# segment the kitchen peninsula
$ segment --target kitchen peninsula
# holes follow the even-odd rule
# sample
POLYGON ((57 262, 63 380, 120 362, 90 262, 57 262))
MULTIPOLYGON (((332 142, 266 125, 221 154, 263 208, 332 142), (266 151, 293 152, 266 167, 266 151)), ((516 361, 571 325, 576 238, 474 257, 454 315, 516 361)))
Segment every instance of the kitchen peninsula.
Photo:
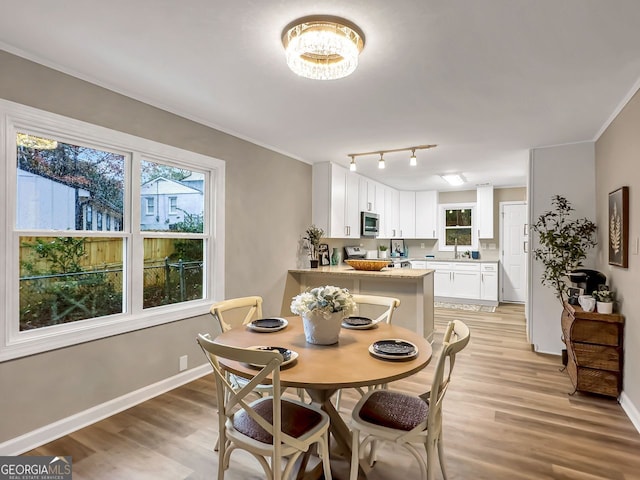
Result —
POLYGON ((385 268, 380 271, 366 271, 358 270, 346 265, 313 268, 292 269, 288 271, 287 281, 282 309, 283 314, 290 314, 289 306, 292 297, 309 288, 326 285, 333 285, 349 289, 353 293, 397 297, 401 303, 393 317, 393 324, 413 330, 427 339, 431 341, 433 336, 434 320, 433 270, 425 269, 405 269, 385 268))

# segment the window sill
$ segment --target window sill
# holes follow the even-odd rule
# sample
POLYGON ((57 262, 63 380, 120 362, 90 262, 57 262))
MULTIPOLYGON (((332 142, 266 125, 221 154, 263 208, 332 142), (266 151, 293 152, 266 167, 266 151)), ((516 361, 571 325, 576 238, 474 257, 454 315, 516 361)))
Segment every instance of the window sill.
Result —
POLYGON ((122 315, 115 317, 106 317, 102 320, 95 319, 39 329, 26 332, 21 332, 8 340, 4 346, 0 347, 0 362, 71 346, 99 339, 195 317, 209 313, 211 300, 201 300, 188 305, 183 303, 162 307, 147 309, 138 315, 122 315))

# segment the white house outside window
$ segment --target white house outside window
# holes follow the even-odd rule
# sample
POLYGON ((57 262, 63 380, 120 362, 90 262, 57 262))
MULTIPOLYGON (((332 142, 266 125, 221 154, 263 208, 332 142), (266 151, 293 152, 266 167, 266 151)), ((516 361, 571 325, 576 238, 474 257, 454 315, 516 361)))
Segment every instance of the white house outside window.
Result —
POLYGON ((169 210, 169 214, 174 215, 178 214, 178 209, 177 202, 178 198, 174 196, 175 197, 169 197, 169 203, 170 201, 169 210))
POLYGON ((0 150, 0 158, 9 173, 4 180, 6 191, 15 195, 15 202, 4 206, 7 225, 1 264, 6 264, 4 315, 0 320, 0 361, 206 313, 213 298, 221 298, 223 290, 224 162, 200 155, 0 100, 0 125, 6 132, 7 148, 0 150), (28 135, 38 142, 21 143, 28 135), (160 202, 162 194, 173 200, 160 202), (170 206, 164 212, 159 208, 162 204, 170 206), (221 233, 217 239, 211 235, 214 231, 221 233), (181 215, 167 215, 174 209, 181 215))

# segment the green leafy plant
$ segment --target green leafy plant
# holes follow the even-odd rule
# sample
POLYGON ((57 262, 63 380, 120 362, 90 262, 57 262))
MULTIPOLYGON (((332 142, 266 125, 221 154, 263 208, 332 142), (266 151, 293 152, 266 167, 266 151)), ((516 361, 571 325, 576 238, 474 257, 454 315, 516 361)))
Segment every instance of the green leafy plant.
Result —
POLYGON ((615 300, 616 295, 614 291, 606 290, 597 290, 592 293, 592 296, 599 302, 603 302, 607 303, 614 302, 615 300))
POLYGON ((324 234, 324 230, 314 225, 309 226, 305 232, 306 236, 302 238, 305 242, 305 245, 309 252, 309 255, 312 260, 318 260, 318 252, 320 241, 324 234))
POLYGON ((541 283, 554 289, 555 295, 562 304, 567 294, 568 285, 565 281, 569 272, 582 265, 589 249, 597 245, 596 236, 596 224, 586 218, 570 219, 571 213, 574 209, 566 198, 556 194, 552 199, 553 210, 546 212, 539 216, 537 222, 532 226, 532 230, 538 234, 540 246, 533 251, 536 260, 542 262, 544 269, 541 278, 541 283))
POLYGON ((379 248, 380 252, 381 250, 382 252, 387 251, 388 247, 385 245, 380 245, 379 248))

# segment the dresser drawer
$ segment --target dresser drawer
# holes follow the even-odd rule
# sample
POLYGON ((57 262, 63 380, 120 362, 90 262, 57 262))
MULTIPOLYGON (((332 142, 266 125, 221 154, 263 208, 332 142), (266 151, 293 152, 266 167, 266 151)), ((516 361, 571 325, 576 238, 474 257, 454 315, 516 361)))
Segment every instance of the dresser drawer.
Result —
POLYGON ((615 346, 619 346, 620 338, 620 328, 618 324, 586 320, 580 319, 580 321, 574 321, 571 330, 571 339, 575 342, 580 342, 615 346))
POLYGON ((455 271, 458 272, 480 272, 480 264, 466 263, 455 263, 455 271))
POLYGON ((618 347, 580 343, 573 343, 573 347, 575 354, 576 362, 578 366, 599 369, 603 369, 615 372, 621 371, 621 349, 618 347))

